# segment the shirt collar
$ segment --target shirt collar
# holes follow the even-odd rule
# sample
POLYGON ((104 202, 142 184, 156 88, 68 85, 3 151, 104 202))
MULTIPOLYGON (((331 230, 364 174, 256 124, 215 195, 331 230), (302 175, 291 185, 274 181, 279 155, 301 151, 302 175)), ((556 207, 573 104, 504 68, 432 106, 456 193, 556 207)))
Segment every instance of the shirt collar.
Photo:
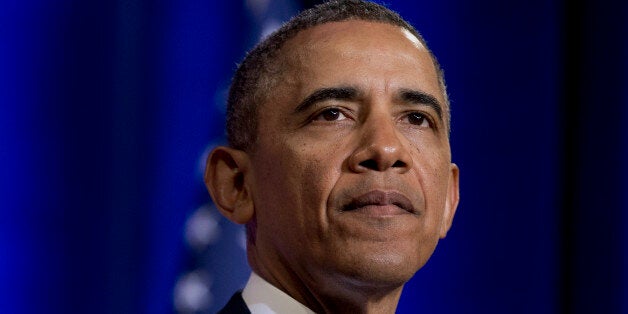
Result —
POLYGON ((242 296, 247 306, 252 314, 283 314, 287 313, 302 314, 315 314, 314 312, 265 280, 255 273, 252 272, 246 285, 242 293, 242 296))

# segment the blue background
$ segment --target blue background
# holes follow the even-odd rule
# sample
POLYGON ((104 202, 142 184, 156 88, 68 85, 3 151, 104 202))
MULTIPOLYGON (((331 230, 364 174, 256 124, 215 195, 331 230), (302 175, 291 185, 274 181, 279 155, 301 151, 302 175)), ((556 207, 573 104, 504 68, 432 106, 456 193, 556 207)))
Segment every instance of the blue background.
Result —
MULTIPOLYGON (((219 218, 202 183, 203 160, 209 148, 224 141, 224 99, 234 68, 263 32, 315 1, 122 1, 5 1, 0 2, 0 313, 169 313, 176 310, 177 285, 189 278, 203 278, 206 313, 216 311, 249 275, 241 246, 242 229, 219 218), (186 236, 195 213, 205 212, 216 233, 210 242, 195 248, 186 236)), ((628 42, 628 4, 618 0, 535 0, 510 2, 494 0, 390 1, 386 3, 418 28, 444 67, 452 102, 452 151, 461 171, 461 203, 451 232, 441 243, 429 263, 406 285, 398 313, 628 313, 628 42)))

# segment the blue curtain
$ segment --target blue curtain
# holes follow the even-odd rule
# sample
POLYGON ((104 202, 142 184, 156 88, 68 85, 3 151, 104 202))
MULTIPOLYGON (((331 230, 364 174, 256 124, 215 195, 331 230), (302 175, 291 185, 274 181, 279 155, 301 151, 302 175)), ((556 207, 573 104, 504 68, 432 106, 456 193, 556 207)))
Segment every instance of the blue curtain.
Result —
MULTIPOLYGON (((219 217, 202 183, 203 160, 211 146, 224 143, 224 102, 231 75, 244 54, 262 36, 303 7, 311 6, 317 1, 146 1, 142 0, 92 1, 0 1, 0 313, 168 313, 183 309, 214 313, 249 276, 242 244, 242 229, 219 217)), ((431 260, 405 287, 398 313, 628 313, 628 119, 628 5, 619 0, 580 1, 532 0, 524 2, 443 0, 425 1, 385 1, 420 29, 444 67, 452 102, 452 151, 461 171, 461 203, 451 232, 440 244, 431 260)))

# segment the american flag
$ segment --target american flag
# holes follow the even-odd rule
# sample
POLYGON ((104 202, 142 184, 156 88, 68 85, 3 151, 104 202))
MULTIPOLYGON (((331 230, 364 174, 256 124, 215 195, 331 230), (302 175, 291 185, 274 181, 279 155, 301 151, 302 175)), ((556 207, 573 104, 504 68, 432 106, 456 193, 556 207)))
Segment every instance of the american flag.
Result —
MULTIPOLYGON (((244 226, 235 225, 222 216, 210 201, 199 206, 187 219, 184 236, 188 249, 188 267, 179 277, 174 287, 173 302, 176 311, 180 313, 215 313, 225 304, 234 292, 243 288, 250 272, 246 259, 244 226)), ((301 9, 315 4, 288 0, 246 0, 244 7, 246 13, 249 36, 244 39, 247 50, 252 48, 257 42, 270 34, 301 9)), ((223 83, 215 90, 214 107, 224 114, 229 83, 223 83)), ((225 144, 224 136, 209 139, 210 144, 199 158, 199 185, 203 184, 201 179, 207 155, 215 145, 225 144)), ((225 76, 221 81, 229 82, 230 78, 225 76)))

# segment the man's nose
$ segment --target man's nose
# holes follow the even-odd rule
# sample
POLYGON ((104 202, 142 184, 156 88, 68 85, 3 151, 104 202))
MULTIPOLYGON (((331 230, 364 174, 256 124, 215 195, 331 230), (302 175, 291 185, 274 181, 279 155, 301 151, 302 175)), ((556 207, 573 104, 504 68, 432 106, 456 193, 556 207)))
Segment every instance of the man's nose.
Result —
POLYGON ((382 117, 369 117, 360 128, 361 139, 359 145, 349 158, 349 167, 353 172, 380 171, 386 171, 391 169, 400 173, 404 173, 412 167, 412 157, 406 146, 408 143, 404 145, 396 128, 395 123, 389 115, 385 115, 382 117))

